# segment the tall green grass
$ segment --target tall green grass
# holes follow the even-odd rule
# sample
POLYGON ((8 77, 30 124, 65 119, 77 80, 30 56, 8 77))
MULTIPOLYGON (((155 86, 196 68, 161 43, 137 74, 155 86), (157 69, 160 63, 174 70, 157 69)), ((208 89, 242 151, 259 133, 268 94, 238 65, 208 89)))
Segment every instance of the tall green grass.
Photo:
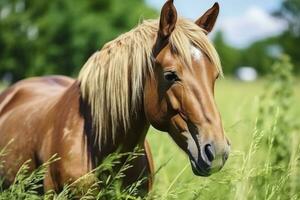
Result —
MULTIPOLYGON (((59 160, 59 158, 55 155, 34 171, 29 171, 29 166, 30 160, 24 163, 19 170, 13 183, 9 188, 5 188, 1 187, 0 192, 0 200, 6 200, 11 199, 15 200, 32 199, 36 200, 43 199, 65 200, 70 199, 79 199, 83 200, 100 199, 126 199, 130 200, 141 199, 142 197, 138 188, 146 181, 145 177, 138 180, 131 185, 126 187, 122 187, 122 179, 125 175, 126 170, 132 167, 131 164, 137 157, 142 155, 142 150, 137 149, 131 153, 115 153, 110 155, 103 161, 101 165, 96 168, 92 171, 75 181, 66 185, 60 193, 56 193, 53 191, 49 191, 45 194, 42 195, 39 191, 43 191, 43 185, 42 185, 45 174, 50 164, 59 160), (122 159, 124 161, 125 158, 125 162, 121 162, 122 159)), ((9 150, 9 145, 0 152, 0 158, 5 156, 7 148, 9 150)), ((4 166, 2 161, 0 165, 0 168, 4 166)))
MULTIPOLYGON (((49 164, 57 160, 55 156, 34 172, 29 172, 26 163, 21 168, 13 185, 7 189, 1 189, 0 199, 70 199, 81 196, 81 199, 189 199, 225 199, 242 200, 263 199, 267 200, 288 199, 300 199, 300 111, 299 106, 300 96, 297 92, 296 86, 299 92, 299 82, 293 76, 292 67, 287 57, 283 57, 272 66, 269 76, 254 83, 243 83, 233 79, 226 79, 219 82, 216 89, 217 100, 224 124, 225 129, 232 143, 232 152, 224 168, 219 172, 207 178, 194 176, 187 158, 185 154, 181 152, 166 133, 161 133, 153 129, 149 131, 148 135, 157 171, 153 190, 145 197, 138 197, 138 188, 145 180, 143 179, 126 188, 121 188, 121 180, 126 169, 130 168, 130 161, 142 152, 137 151, 132 154, 114 154, 110 156, 95 170, 71 184, 65 186, 64 190, 58 194, 52 191, 41 196, 36 189, 42 187, 41 182, 49 164), (127 162, 116 172, 111 169, 120 164, 120 160, 123 156, 127 156, 127 162)), ((4 149, 0 155, 6 152, 4 149)))
POLYGON ((300 199, 300 183, 299 174, 300 170, 299 127, 300 122, 299 95, 294 93, 298 84, 293 76, 292 67, 287 57, 283 57, 274 64, 268 77, 255 83, 242 83, 236 80, 221 80, 216 89, 217 99, 223 118, 225 129, 232 142, 232 151, 229 159, 222 171, 207 178, 195 177, 191 171, 190 166, 186 167, 187 159, 172 143, 166 134, 157 134, 154 129, 149 136, 154 151, 156 165, 160 165, 170 159, 167 165, 156 177, 155 191, 158 199, 235 199, 239 200, 248 199, 300 199))

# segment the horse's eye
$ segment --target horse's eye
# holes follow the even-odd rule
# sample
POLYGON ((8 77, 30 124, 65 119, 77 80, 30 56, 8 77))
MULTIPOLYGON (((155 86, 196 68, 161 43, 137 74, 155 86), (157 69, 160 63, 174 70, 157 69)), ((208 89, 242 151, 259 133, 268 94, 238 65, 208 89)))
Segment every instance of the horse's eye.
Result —
POLYGON ((166 80, 172 82, 180 80, 179 79, 176 73, 177 72, 169 71, 167 72, 166 73, 165 71, 164 76, 166 80))

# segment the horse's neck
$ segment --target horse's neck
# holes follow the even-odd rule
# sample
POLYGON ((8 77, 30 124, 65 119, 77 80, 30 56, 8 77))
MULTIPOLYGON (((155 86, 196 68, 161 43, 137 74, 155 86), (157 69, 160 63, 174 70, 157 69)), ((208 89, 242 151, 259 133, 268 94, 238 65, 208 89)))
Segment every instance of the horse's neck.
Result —
POLYGON ((79 109, 80 115, 83 119, 84 123, 84 127, 83 136, 86 138, 88 151, 90 154, 90 156, 96 163, 100 161, 107 155, 114 152, 118 149, 123 152, 127 152, 131 151, 138 145, 143 145, 147 131, 149 127, 149 123, 147 121, 144 112, 144 108, 142 103, 137 111, 135 116, 132 116, 130 122, 128 130, 127 129, 126 133, 122 127, 117 127, 117 134, 114 141, 110 132, 104 133, 107 135, 105 143, 102 143, 101 146, 98 144, 94 127, 91 113, 91 109, 89 103, 85 100, 81 98, 80 91, 80 87, 78 82, 75 82, 68 90, 66 93, 71 95, 75 94, 79 94, 79 100, 78 97, 73 99, 79 103, 79 109))

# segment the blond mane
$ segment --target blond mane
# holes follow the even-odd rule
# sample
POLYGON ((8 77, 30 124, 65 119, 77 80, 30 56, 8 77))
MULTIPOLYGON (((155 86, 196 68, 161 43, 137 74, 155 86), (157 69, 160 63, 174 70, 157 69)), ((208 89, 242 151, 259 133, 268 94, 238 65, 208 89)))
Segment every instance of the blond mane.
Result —
MULTIPOLYGON (((118 127, 125 132, 130 128, 130 119, 137 111, 141 106, 143 95, 143 80, 147 74, 152 73, 153 67, 152 51, 158 29, 158 20, 146 20, 132 30, 122 35, 105 45, 102 50, 98 51, 91 56, 80 71, 79 78, 82 95, 83 99, 87 100, 91 107, 91 113, 95 130, 96 137, 100 147, 107 141, 107 135, 111 134, 114 141, 117 136, 118 127)), ((191 21, 183 19, 178 19, 175 29, 170 38, 170 44, 187 64, 191 65, 191 45, 198 47, 202 52, 206 54, 213 64, 218 70, 221 75, 222 73, 220 61, 217 52, 208 39, 204 31, 191 21)))

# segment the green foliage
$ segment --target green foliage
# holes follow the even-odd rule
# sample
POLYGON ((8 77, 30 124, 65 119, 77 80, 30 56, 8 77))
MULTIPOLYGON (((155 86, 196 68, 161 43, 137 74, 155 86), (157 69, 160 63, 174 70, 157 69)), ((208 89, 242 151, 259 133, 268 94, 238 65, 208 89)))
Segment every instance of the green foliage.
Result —
POLYGON ((240 58, 242 54, 241 55, 241 50, 234 48, 229 45, 225 42, 224 37, 222 32, 217 32, 214 38, 214 44, 219 55, 222 63, 223 69, 226 75, 227 74, 232 74, 238 66, 242 65, 242 63, 240 63, 240 58))
MULTIPOLYGON (((58 194, 53 191, 48 191, 45 195, 41 195, 37 192, 43 191, 43 180, 50 164, 60 159, 54 156, 35 170, 31 172, 29 169, 29 165, 30 161, 25 162, 19 170, 13 183, 8 189, 0 189, 0 200, 12 199, 16 200, 31 199, 35 199, 37 200, 42 199, 57 200, 76 199, 80 198, 81 200, 100 199, 131 199, 129 200, 141 199, 145 194, 140 194, 139 187, 147 180, 142 177, 138 180, 129 186, 124 188, 122 185, 122 179, 124 178, 126 171, 132 167, 131 163, 139 156, 143 155, 143 152, 137 148, 132 153, 114 153, 105 158, 101 165, 77 180, 65 186, 63 190, 58 194)), ((7 148, 4 148, 0 153, 0 158, 4 157, 7 148)), ((4 162, 3 159, 0 160, 4 162)))
POLYGON ((293 33, 295 35, 300 36, 300 1, 298 0, 284 0, 282 3, 280 10, 279 10, 273 14, 285 19, 287 21, 288 21, 290 28, 289 26, 289 31, 293 33))
MULTIPOLYGON (((237 48, 233 47, 226 43, 223 36, 222 32, 220 32, 215 35, 214 42, 215 46, 219 54, 225 74, 233 74, 238 67, 243 66, 251 66, 255 68, 262 76, 268 74, 275 59, 282 54, 282 50, 284 43, 282 42, 279 43, 280 37, 273 37, 258 41, 253 43, 249 46, 245 48, 237 48)), ((287 44, 291 41, 287 39, 287 44)))
POLYGON ((274 38, 256 42, 244 49, 236 48, 227 44, 225 40, 222 32, 218 32, 214 38, 214 44, 217 51, 220 57, 221 63, 222 61, 223 71, 227 74, 234 74, 237 68, 243 66, 251 66, 255 68, 260 74, 265 74, 269 72, 271 64, 273 63, 274 58, 268 54, 268 47, 273 46, 273 39, 274 38))
POLYGON ((260 111, 259 113, 260 117, 258 123, 260 129, 271 132, 267 135, 271 136, 267 139, 266 137, 269 148, 273 146, 278 149, 277 154, 272 154, 272 159, 273 164, 279 164, 282 162, 287 166, 291 153, 289 147, 292 139, 291 135, 286 134, 293 134, 295 120, 294 122, 294 116, 290 115, 291 109, 293 93, 293 78, 292 73, 293 67, 290 62, 288 56, 283 56, 281 60, 273 65, 271 73, 268 78, 268 83, 266 86, 266 92, 262 95, 261 100, 260 111), (277 124, 272 124, 271 119, 267 120, 269 118, 267 116, 276 116, 276 123, 280 123, 280 126, 276 126, 277 124), (274 125, 277 127, 275 129, 274 125), (270 137, 273 139, 271 141, 270 137))
POLYGON ((122 180, 126 171, 132 167, 131 162, 135 160, 137 157, 142 155, 142 151, 137 149, 131 153, 114 153, 108 156, 102 163, 102 164, 87 174, 70 184, 65 186, 62 192, 56 195, 53 191, 46 195, 47 198, 51 198, 59 200, 62 199, 73 199, 79 198, 83 200, 96 199, 141 199, 141 197, 138 189, 144 182, 146 178, 141 178, 126 188, 122 187, 122 180), (125 157, 125 162, 121 164, 121 162, 125 157))
MULTIPOLYGON (((261 164, 262 168, 261 172, 254 176, 251 180, 244 183, 248 188, 249 184, 256 195, 252 196, 261 199, 292 199, 298 196, 296 188, 300 188, 300 183, 297 174, 300 162, 299 161, 300 146, 299 139, 296 132, 300 130, 296 126, 299 121, 295 121, 295 116, 291 113, 293 98, 293 79, 292 70, 293 68, 287 56, 284 56, 272 66, 272 70, 268 77, 268 81, 265 87, 265 91, 260 98, 259 110, 256 125, 256 129, 259 134, 256 138, 259 150, 266 152, 264 160, 261 164)), ((247 170, 251 171, 251 167, 247 170)))
MULTIPOLYGON (((41 197, 38 193, 39 190, 43 189, 43 179, 44 179, 47 168, 50 164, 58 160, 55 155, 46 162, 32 172, 29 171, 29 166, 30 160, 24 163, 20 168, 12 185, 7 189, 1 189, 0 194, 0 198, 1 200, 12 199, 17 199, 15 200, 22 199, 37 199, 35 200, 41 199, 41 197)), ((4 148, 0 153, 0 158, 4 156, 7 148, 4 148)), ((6 162, 4 161, 1 159, 2 162, 6 162)))
POLYGON ((300 72, 300 53, 298 50, 298 45, 300 42, 300 1, 298 0, 284 0, 281 5, 280 9, 275 12, 274 15, 280 18, 285 20, 288 24, 289 26, 288 30, 278 37, 278 43, 280 43, 286 54, 290 55, 291 59, 291 60, 294 64, 296 68, 294 69, 298 72, 300 72))
POLYGON ((75 75, 90 55, 98 49, 105 43, 113 39, 121 33, 127 31, 135 26, 141 18, 145 18, 154 17, 155 11, 147 7, 142 0, 131 0, 124 3, 118 0, 105 0, 91 1, 69 0, 53 0, 49 1, 31 0, 2 0, 0 3, 0 10, 1 14, 0 21, 0 76, 7 72, 12 73, 15 80, 30 76, 49 74, 54 74, 75 75))
POLYGON ((40 199, 40 197, 38 194, 38 190, 42 190, 43 188, 43 178, 44 180, 46 170, 50 163, 55 162, 55 157, 52 157, 49 161, 40 166, 39 168, 34 171, 30 173, 29 170, 29 165, 28 167, 30 161, 24 163, 17 174, 14 182, 9 188, 9 189, 1 193, 1 197, 3 197, 3 199, 40 199))
MULTIPOLYGON (((290 55, 291 59, 291 62, 294 64, 295 68, 295 72, 300 72, 300 52, 298 49, 298 44, 300 44, 300 32, 298 32, 298 35, 293 34, 291 31, 288 31, 279 36, 278 41, 280 41, 280 43, 283 49, 286 54, 290 55)), ((300 13, 300 10, 299 11, 300 13)), ((299 29, 300 31, 300 28, 299 29)))

